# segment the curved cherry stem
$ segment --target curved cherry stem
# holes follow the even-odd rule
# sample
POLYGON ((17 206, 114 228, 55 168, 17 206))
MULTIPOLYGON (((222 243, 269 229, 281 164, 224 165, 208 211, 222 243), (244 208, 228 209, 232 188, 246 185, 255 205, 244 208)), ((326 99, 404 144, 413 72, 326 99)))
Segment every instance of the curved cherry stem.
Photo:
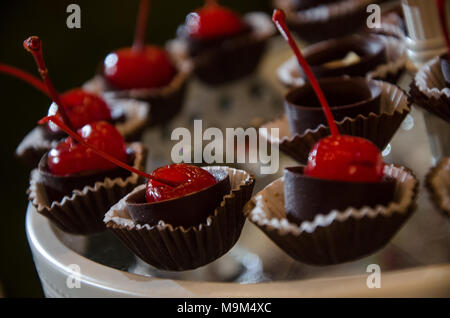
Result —
POLYGON ((42 125, 48 123, 50 120, 62 130, 79 143, 91 149, 100 156, 118 166, 129 171, 137 174, 147 179, 151 179, 166 185, 170 187, 174 187, 173 183, 169 181, 159 178, 141 171, 119 160, 107 153, 103 151, 98 149, 85 141, 80 135, 76 133, 57 117, 55 116, 47 116, 39 120, 38 124, 42 125))
POLYGON ((141 51, 144 49, 145 45, 145 41, 148 18, 149 10, 150 3, 149 5, 149 0, 141 0, 138 13, 138 17, 136 27, 135 36, 133 44, 133 49, 136 50, 141 51))
POLYGON ((286 24, 284 11, 275 8, 272 19, 281 34, 288 43, 293 51, 297 59, 305 74, 309 80, 321 104, 328 122, 332 135, 335 136, 339 135, 338 129, 328 103, 322 90, 319 85, 317 80, 312 71, 306 60, 303 56, 291 34, 286 24))
POLYGON ((48 90, 46 85, 38 78, 18 68, 4 64, 0 63, 0 72, 3 73, 7 74, 16 78, 18 78, 26 82, 40 91, 50 97, 50 94, 48 90))
POLYGON ((445 0, 435 0, 436 5, 438 9, 439 16, 441 27, 443 33, 447 48, 447 52, 449 59, 450 57, 450 40, 447 25, 445 2, 445 0))
POLYGON ((42 52, 42 44, 40 40, 37 36, 32 36, 28 38, 23 42, 24 48, 33 55, 39 71, 40 75, 44 82, 53 101, 57 104, 58 108, 57 112, 58 112, 70 128, 71 126, 71 122, 65 111, 59 95, 52 83, 48 75, 48 70, 45 63, 42 52))

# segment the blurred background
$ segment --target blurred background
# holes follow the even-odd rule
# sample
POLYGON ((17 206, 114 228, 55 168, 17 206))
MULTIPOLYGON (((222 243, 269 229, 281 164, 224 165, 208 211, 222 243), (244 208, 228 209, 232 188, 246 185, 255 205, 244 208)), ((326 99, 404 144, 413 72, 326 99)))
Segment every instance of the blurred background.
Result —
MULTIPOLYGON (((6 63, 20 68, 38 76, 33 58, 23 49, 22 41, 31 35, 37 35, 43 40, 44 54, 52 81, 60 92, 79 86, 93 75, 97 66, 109 51, 126 46, 130 46, 133 40, 136 13, 139 5, 139 0, 125 1, 116 0, 90 1, 84 0, 74 1, 42 1, 21 0, 21 1, 0 1, 0 63, 6 63), (66 8, 71 2, 81 6, 81 29, 68 29, 66 25, 66 8)), ((0 230, 0 296, 15 297, 36 297, 43 296, 26 238, 24 226, 26 207, 28 203, 25 191, 28 186, 29 170, 14 157, 15 149, 26 133, 36 125, 37 120, 46 115, 50 102, 46 96, 22 81, 0 74, 0 82, 2 121, 0 125, 2 142, 1 171, 2 178, 0 195, 2 204, 0 230)), ((161 45, 174 36, 177 26, 184 21, 186 14, 202 5, 203 0, 152 0, 147 37, 148 42, 161 45)), ((221 0, 220 2, 242 13, 250 11, 271 11, 271 0, 221 0)))

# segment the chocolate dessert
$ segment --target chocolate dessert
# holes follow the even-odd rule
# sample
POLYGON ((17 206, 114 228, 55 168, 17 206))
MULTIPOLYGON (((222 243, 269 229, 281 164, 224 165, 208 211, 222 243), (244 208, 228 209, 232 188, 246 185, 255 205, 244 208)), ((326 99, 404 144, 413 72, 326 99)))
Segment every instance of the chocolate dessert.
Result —
MULTIPOLYGON (((336 121, 340 121, 347 117, 351 118, 355 118, 359 115, 367 116, 372 113, 376 114, 380 113, 380 105, 381 87, 374 81, 369 81, 363 78, 342 78, 328 78, 319 80, 319 83, 329 103, 336 121)), ((291 89, 287 94, 285 98, 285 110, 292 135, 296 134, 303 135, 307 129, 315 129, 320 125, 327 125, 325 116, 318 100, 311 85, 306 83, 306 85, 291 89)))

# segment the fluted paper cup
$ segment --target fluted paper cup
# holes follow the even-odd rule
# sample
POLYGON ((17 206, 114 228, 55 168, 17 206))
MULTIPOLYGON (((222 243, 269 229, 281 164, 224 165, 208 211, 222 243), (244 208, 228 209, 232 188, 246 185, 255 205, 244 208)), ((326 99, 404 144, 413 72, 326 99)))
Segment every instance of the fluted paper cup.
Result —
MULTIPOLYGON (((205 167, 206 170, 217 169, 225 169, 228 173, 230 178, 231 192, 225 195, 220 204, 203 223, 186 228, 179 226, 175 227, 162 221, 156 225, 138 224, 133 221, 129 213, 126 202, 128 196, 144 189, 145 185, 139 186, 110 209, 105 215, 104 222, 138 257, 147 263, 161 270, 180 271, 194 269, 212 262, 223 255, 234 246, 239 237, 245 222, 245 217, 242 209, 251 197, 255 180, 251 175, 244 171, 226 167, 205 167)), ((174 213, 183 213, 183 211, 174 211, 174 213)))
POLYGON ((254 196, 246 206, 244 211, 250 221, 258 227, 283 250, 294 259, 300 262, 313 265, 332 265, 354 260, 368 255, 377 251, 387 244, 412 214, 416 206, 416 200, 418 185, 418 181, 412 172, 406 168, 390 165, 385 167, 385 175, 396 180, 394 199, 386 206, 379 205, 374 208, 365 207, 358 209, 349 207, 343 211, 332 210, 327 215, 317 215, 313 221, 304 221, 300 225, 287 221, 284 200, 284 182, 283 178, 276 180, 254 196))
MULTIPOLYGON (((103 220, 105 214, 112 205, 116 203, 139 184, 143 182, 142 178, 132 172, 128 178, 106 178, 101 182, 97 182, 92 186, 85 186, 84 188, 73 190, 71 194, 64 196, 60 201, 50 201, 48 195, 45 185, 41 179, 38 169, 34 169, 31 173, 30 185, 28 191, 28 196, 29 200, 35 208, 37 212, 43 215, 49 219, 63 231, 74 234, 90 234, 100 232, 106 230, 103 220)), ((128 146, 134 150, 135 156, 133 166, 137 169, 143 169, 145 165, 146 151, 142 144, 138 143, 133 143, 128 146)))

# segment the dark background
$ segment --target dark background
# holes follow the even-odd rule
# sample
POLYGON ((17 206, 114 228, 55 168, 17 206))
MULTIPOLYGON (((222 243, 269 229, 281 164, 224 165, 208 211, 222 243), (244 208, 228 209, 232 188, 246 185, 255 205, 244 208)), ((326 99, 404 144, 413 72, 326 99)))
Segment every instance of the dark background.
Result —
MULTIPOLYGON (((38 35, 43 42, 44 54, 51 77, 57 89, 61 92, 80 85, 92 76, 96 67, 109 51, 125 46, 130 46, 134 38, 135 19, 139 4, 138 0, 114 0, 80 1, 42 0, 38 1, 22 0, 20 1, 0 1, 0 63, 6 63, 38 75, 32 56, 23 49, 22 41, 31 35, 38 35), (81 29, 67 29, 66 24, 66 8, 71 2, 81 6, 81 29)), ((0 264, 0 282, 3 286, 5 296, 14 297, 34 297, 43 296, 32 260, 25 233, 25 213, 28 202, 25 192, 28 185, 29 170, 14 157, 15 148, 30 129, 36 125, 37 120, 46 115, 50 102, 46 96, 22 81, 0 74, 1 136, 2 140, 1 169, 0 264)), ((174 36, 177 26, 183 22, 187 13, 202 5, 203 0, 152 0, 147 37, 148 42, 162 45, 168 39, 174 36)), ((270 11, 270 0, 222 0, 220 3, 231 7, 242 13, 256 10, 270 11)))

